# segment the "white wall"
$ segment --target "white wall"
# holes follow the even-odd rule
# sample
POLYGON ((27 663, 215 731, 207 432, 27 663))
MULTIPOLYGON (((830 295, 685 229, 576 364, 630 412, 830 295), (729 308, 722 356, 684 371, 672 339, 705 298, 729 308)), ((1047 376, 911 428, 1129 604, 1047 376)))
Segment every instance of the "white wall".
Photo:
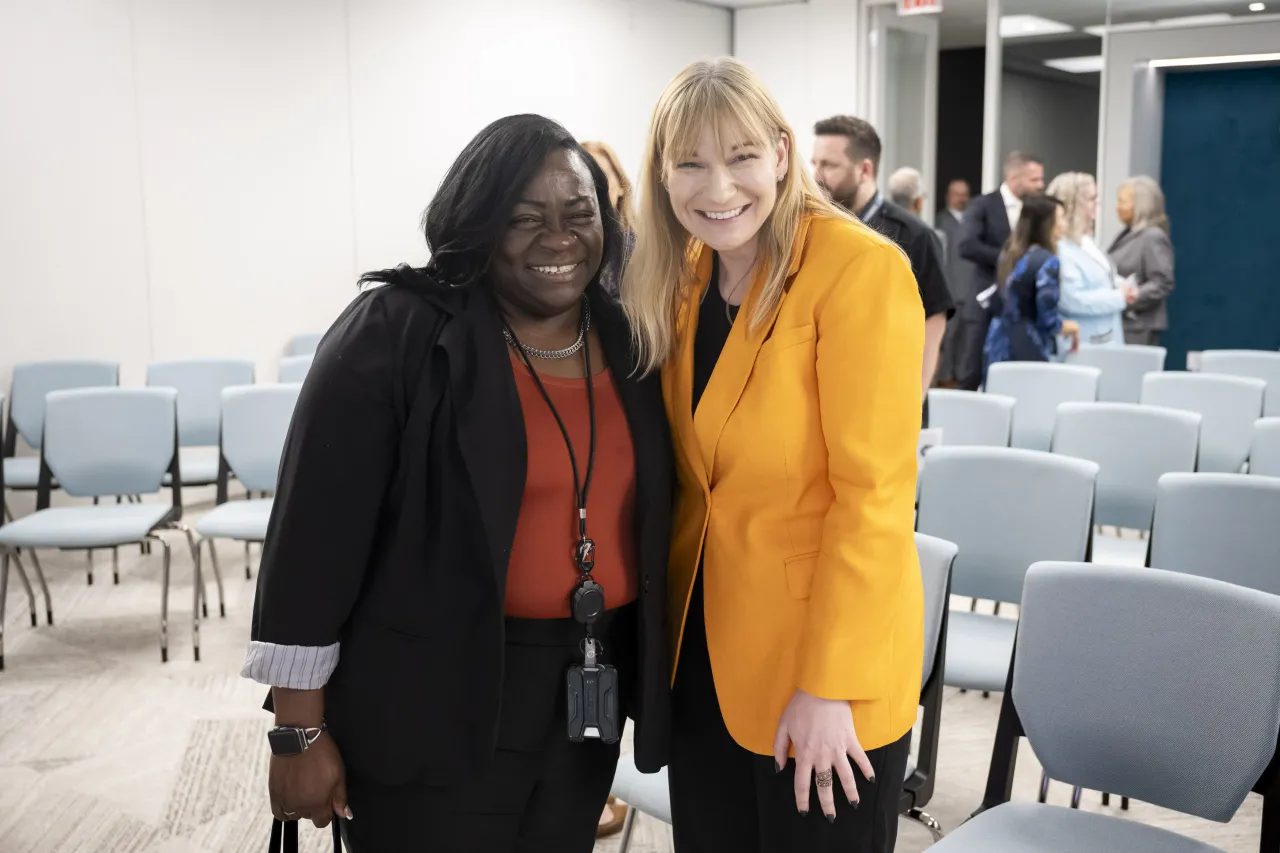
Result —
POLYGON ((0 389, 6 389, 14 362, 76 355, 119 359, 125 383, 141 383, 147 361, 209 354, 256 358, 261 379, 271 379, 286 339, 295 332, 324 329, 352 296, 359 271, 426 258, 417 222, 441 176, 464 142, 491 120, 513 112, 541 112, 559 120, 581 138, 604 138, 634 171, 652 107, 665 82, 688 62, 730 52, 729 12, 672 0, 271 0, 8 0, 0 5, 0 346, 0 389))
POLYGON ((1062 172, 1078 171, 1094 174, 1097 162, 1099 99, 1098 88, 1036 74, 1023 73, 1006 67, 1002 75, 1000 121, 1000 151, 1007 152, 1015 149, 1033 153, 1044 162, 1046 183, 1062 172))
POLYGON ((1121 229, 1113 207, 1115 192, 1121 182, 1132 174, 1158 170, 1162 111, 1163 87, 1151 79, 1144 63, 1153 59, 1274 52, 1280 43, 1280 16, 1252 16, 1247 23, 1240 23, 1113 33, 1107 37, 1107 70, 1104 76, 1103 123, 1104 128, 1101 156, 1101 234, 1104 245, 1108 244, 1121 229))

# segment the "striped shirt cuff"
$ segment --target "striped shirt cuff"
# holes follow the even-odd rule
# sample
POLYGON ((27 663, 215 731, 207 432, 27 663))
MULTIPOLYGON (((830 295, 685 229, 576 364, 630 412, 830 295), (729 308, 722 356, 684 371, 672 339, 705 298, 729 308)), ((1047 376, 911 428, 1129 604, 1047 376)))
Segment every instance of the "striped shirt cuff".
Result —
POLYGON ((325 686, 337 665, 339 659, 340 643, 322 647, 281 645, 252 641, 241 671, 241 676, 269 686, 300 690, 315 690, 325 686))

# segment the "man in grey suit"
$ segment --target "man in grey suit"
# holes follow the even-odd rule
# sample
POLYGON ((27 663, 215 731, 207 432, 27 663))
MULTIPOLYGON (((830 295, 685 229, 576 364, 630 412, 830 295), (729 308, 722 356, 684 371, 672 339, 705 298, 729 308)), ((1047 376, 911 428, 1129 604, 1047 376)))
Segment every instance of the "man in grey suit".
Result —
MULTIPOLYGON (((958 306, 975 274, 973 263, 961 257, 959 250, 964 213, 968 205, 971 192, 968 182, 958 177, 949 182, 946 193, 946 206, 937 213, 935 221, 936 230, 941 234, 946 256, 946 278, 952 289, 952 297, 958 306)), ((956 370, 957 332, 961 322, 956 315, 949 320, 943 342, 936 382, 943 387, 955 387, 958 376, 956 370)))

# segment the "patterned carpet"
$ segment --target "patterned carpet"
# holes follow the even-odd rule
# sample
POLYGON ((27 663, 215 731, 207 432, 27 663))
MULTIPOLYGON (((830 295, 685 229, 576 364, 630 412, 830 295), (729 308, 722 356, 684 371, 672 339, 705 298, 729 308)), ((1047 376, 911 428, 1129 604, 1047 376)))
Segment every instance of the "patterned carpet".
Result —
MULTIPOLYGON (((56 626, 29 627, 25 592, 15 576, 6 607, 6 671, 0 674, 0 849, 4 853, 263 853, 271 823, 266 798, 266 715, 259 709, 264 691, 238 677, 252 605, 252 584, 243 578, 243 548, 226 542, 219 548, 226 584, 228 616, 202 624, 202 663, 193 663, 190 637, 191 561, 183 540, 174 535, 169 664, 160 664, 158 636, 161 561, 159 549, 148 558, 132 547, 121 551, 121 584, 110 584, 110 554, 98 553, 95 585, 86 584, 84 554, 41 552, 53 596, 56 626)), ((945 698, 938 786, 929 810, 947 829, 956 827, 980 802, 998 713, 998 699, 949 691, 945 698)), ((1257 850, 1261 800, 1252 796, 1230 824, 1218 825, 1135 803, 1129 817, 1190 835, 1235 853, 1257 850)), ((671 850, 670 828, 642 815, 631 848, 636 853, 666 853, 671 850)), ((1034 800, 1040 768, 1024 744, 1014 793, 1018 800, 1034 800)), ((930 836, 922 827, 903 821, 898 851, 914 853, 930 846, 930 836)), ((328 851, 328 833, 303 828, 303 850, 328 851)), ((1052 801, 1066 804, 1070 791, 1060 784, 1053 787, 1052 801)), ((1103 811, 1097 793, 1085 793, 1084 808, 1103 811)), ((24 495, 12 500, 18 516, 31 510, 24 495)), ((617 850, 617 838, 601 842, 598 851, 617 850)))

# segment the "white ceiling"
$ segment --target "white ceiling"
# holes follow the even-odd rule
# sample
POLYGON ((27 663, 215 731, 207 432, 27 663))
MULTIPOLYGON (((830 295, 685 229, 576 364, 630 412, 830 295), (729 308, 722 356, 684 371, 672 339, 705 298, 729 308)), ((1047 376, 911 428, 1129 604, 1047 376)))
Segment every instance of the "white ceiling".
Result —
POLYGON ((735 9, 774 5, 785 5, 808 2, 806 0, 688 0, 692 2, 730 9, 735 9))

